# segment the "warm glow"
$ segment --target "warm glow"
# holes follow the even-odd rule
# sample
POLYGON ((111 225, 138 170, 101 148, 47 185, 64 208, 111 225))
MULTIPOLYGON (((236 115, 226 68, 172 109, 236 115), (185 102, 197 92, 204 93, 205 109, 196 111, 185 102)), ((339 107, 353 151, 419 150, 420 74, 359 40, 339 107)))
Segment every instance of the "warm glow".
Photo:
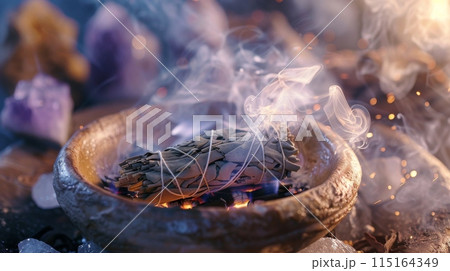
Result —
POLYGON ((417 176, 417 171, 416 170, 412 170, 410 173, 410 176, 413 178, 417 176))
POLYGON ((183 203, 180 207, 183 209, 192 209, 193 207, 194 206, 190 203, 183 203))
POLYGON ((407 161, 406 160, 402 160, 401 162, 401 166, 404 167, 408 166, 407 165, 407 161))
POLYGON ((449 8, 449 5, 448 0, 430 0, 430 19, 440 22, 446 22, 449 16, 447 12, 449 8))
POLYGON ((140 35, 136 35, 132 40, 132 44, 135 49, 140 50, 144 49, 146 45, 146 41, 145 37, 140 35))
POLYGON ((395 101, 395 97, 393 93, 389 93, 388 95, 387 93, 387 101, 390 105, 391 104, 395 101))
POLYGON ((238 208, 236 209, 241 208, 243 208, 248 206, 249 200, 247 200, 245 201, 240 203, 236 203, 236 204, 231 207, 233 208, 238 208))

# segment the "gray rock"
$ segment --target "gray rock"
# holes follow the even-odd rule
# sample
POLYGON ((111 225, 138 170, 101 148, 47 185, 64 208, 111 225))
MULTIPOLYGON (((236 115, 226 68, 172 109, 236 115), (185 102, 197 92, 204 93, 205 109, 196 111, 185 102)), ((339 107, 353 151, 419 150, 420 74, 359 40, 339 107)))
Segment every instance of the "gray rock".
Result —
POLYGON ((59 253, 59 252, 47 244, 41 241, 32 238, 28 238, 28 239, 21 241, 18 245, 20 254, 21 253, 59 253))

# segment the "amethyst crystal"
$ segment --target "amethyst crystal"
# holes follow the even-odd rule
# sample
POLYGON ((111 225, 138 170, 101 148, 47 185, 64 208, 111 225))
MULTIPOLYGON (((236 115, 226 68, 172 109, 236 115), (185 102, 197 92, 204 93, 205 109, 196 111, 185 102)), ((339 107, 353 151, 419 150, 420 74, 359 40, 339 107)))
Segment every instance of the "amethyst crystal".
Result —
POLYGON ((14 96, 10 97, 6 99, 4 108, 1 113, 1 120, 3 125, 14 132, 31 136, 51 141, 63 145, 68 137, 71 114, 73 107, 69 86, 56 80, 49 76, 43 74, 39 74, 30 81, 20 81, 15 90, 14 96))
POLYGON ((109 3, 104 7, 100 7, 95 15, 89 23, 85 38, 85 50, 91 65, 91 76, 90 83, 93 90, 89 95, 95 100, 107 100, 129 98, 140 98, 146 90, 150 81, 157 75, 158 71, 157 60, 150 54, 152 53, 158 58, 159 44, 156 38, 143 26, 131 18, 125 9, 116 4, 109 3))

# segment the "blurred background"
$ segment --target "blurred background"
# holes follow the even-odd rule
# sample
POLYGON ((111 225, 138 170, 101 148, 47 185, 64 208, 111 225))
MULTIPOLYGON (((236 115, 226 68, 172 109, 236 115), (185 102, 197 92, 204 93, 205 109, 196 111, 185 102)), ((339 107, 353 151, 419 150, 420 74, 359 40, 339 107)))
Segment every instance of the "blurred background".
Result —
MULTIPOLYGON (((450 73, 450 5, 448 0, 418 0, 411 3, 405 0, 314 0, 188 0, 116 0, 112 1, 82 0, 5 0, 0 3, 0 152, 0 252, 16 252, 20 241, 29 238, 42 241, 62 252, 76 251, 88 243, 59 208, 52 189, 52 167, 59 149, 73 133, 97 118, 143 103, 177 105, 200 112, 190 95, 174 75, 198 96, 207 108, 217 108, 219 101, 228 113, 241 108, 246 95, 258 93, 267 83, 265 75, 277 73, 289 64, 293 67, 321 66, 322 70, 310 85, 319 96, 328 94, 328 86, 335 84, 341 86, 349 105, 362 105, 368 109, 373 125, 364 137, 364 148, 355 148, 364 169, 358 204, 335 232, 337 237, 360 251, 403 251, 443 252, 449 249, 449 207, 450 201, 448 167, 450 163, 450 87, 448 77, 450 73)), ((303 110, 307 114, 321 114, 323 103, 313 103, 303 110)))

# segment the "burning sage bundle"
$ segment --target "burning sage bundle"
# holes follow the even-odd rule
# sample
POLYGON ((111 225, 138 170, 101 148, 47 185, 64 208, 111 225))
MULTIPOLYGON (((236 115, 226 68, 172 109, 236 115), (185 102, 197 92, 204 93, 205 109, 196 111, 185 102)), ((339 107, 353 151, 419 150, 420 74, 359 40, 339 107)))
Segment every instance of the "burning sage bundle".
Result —
POLYGON ((121 170, 120 175, 117 179, 105 181, 109 188, 122 194, 147 200, 156 205, 162 204, 182 199, 197 197, 207 193, 211 193, 232 187, 253 185, 277 181, 290 176, 290 172, 299 170, 297 155, 298 151, 291 140, 283 141, 273 136, 268 141, 259 141, 256 137, 245 131, 237 131, 235 136, 232 140, 228 135, 220 135, 216 132, 212 131, 210 135, 203 134, 198 138, 167 149, 161 152, 149 152, 144 155, 130 158, 120 164, 121 170))

